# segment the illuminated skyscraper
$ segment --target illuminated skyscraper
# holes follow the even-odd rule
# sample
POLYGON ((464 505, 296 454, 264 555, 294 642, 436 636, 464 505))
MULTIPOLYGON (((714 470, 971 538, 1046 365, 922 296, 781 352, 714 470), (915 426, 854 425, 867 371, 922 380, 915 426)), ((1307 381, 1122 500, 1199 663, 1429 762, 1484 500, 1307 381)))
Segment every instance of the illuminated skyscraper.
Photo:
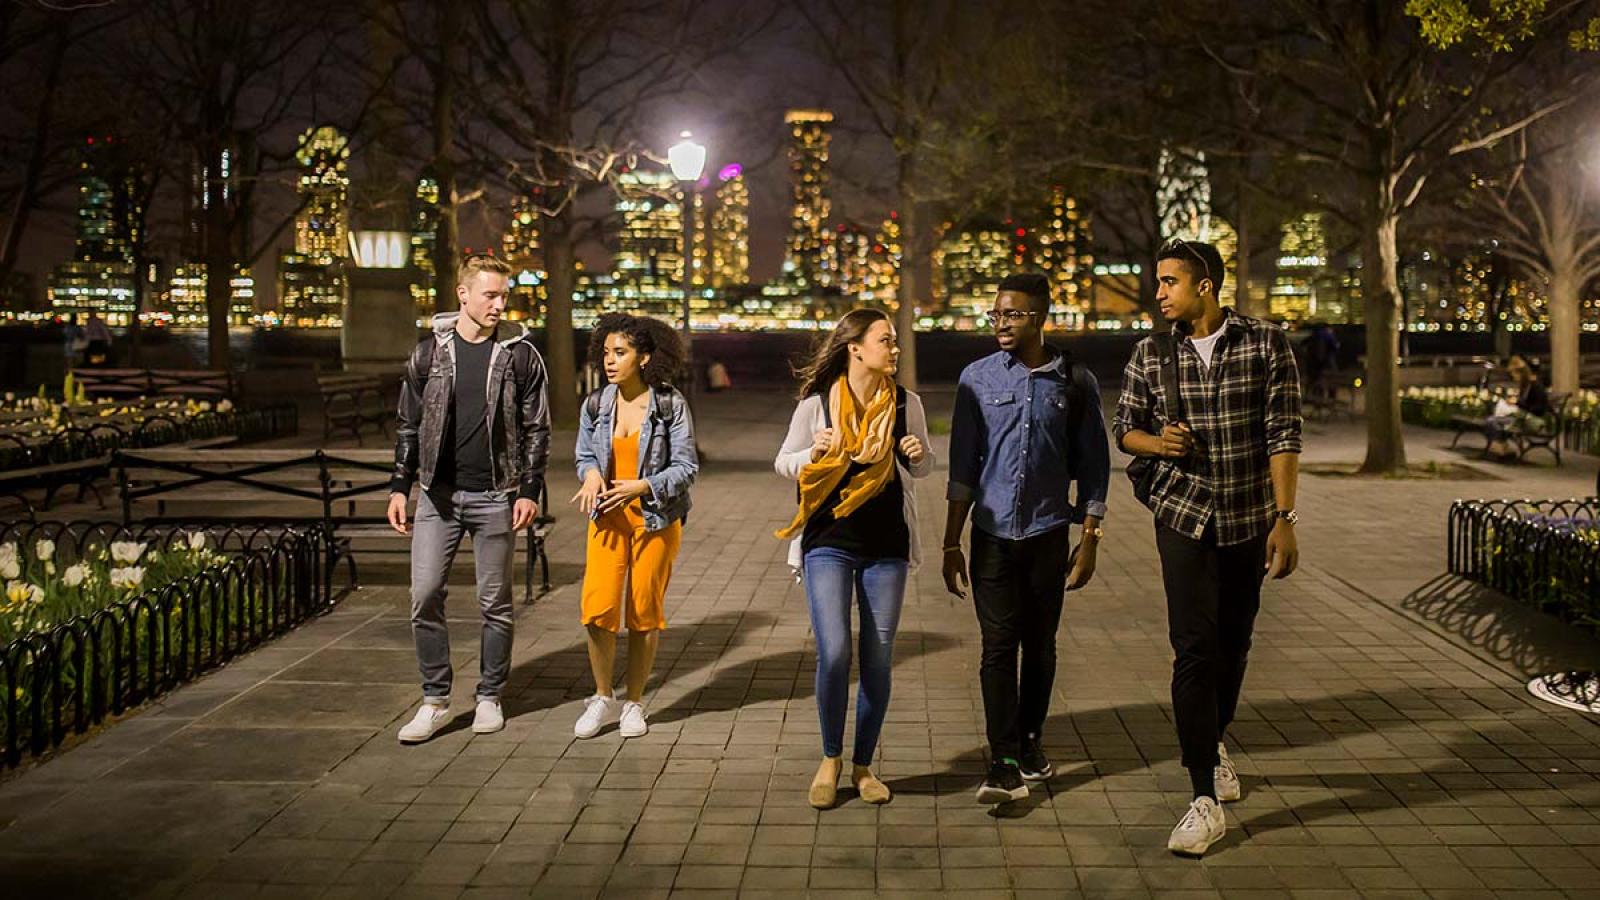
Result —
POLYGON ((501 256, 513 269, 510 301, 508 305, 508 318, 513 320, 528 319, 538 320, 543 314, 548 296, 547 278, 540 235, 541 213, 538 202, 539 188, 534 188, 532 194, 518 197, 513 203, 510 223, 502 238, 501 256))
POLYGON ((898 308, 899 276, 902 259, 901 228, 897 212, 891 211, 874 236, 872 275, 868 286, 873 295, 864 299, 881 301, 888 309, 893 310, 898 308))
POLYGON ((832 112, 819 110, 790 110, 784 118, 790 132, 788 151, 792 183, 792 208, 786 255, 783 267, 786 278, 802 288, 827 287, 826 245, 829 239, 826 226, 831 213, 831 204, 828 191, 828 165, 832 112))
POLYGON ((425 171, 418 180, 411 204, 410 216, 411 228, 411 265, 420 275, 419 281, 412 284, 411 289, 419 320, 425 322, 435 313, 435 297, 433 251, 440 217, 440 186, 433 173, 425 171))
POLYGON ((716 204, 710 218, 711 252, 711 286, 719 288, 749 284, 749 192, 740 165, 734 164, 725 167, 717 174, 720 184, 716 191, 716 204))
MULTIPOLYGON (((188 263, 174 268, 169 282, 168 297, 173 326, 204 328, 209 320, 206 299, 207 271, 204 263, 188 263)), ((229 325, 240 326, 249 324, 256 313, 254 283, 251 271, 244 267, 236 267, 230 282, 230 304, 229 325)))
POLYGON ((937 245, 935 266, 941 273, 948 313, 959 317, 980 314, 990 308, 995 290, 1002 279, 1014 269, 1014 230, 999 224, 976 223, 947 230, 937 245))
POLYGON ((1233 226, 1219 216, 1213 216, 1210 220, 1210 227, 1207 241, 1215 246, 1224 262, 1225 274, 1219 296, 1219 303, 1224 306, 1235 306, 1239 288, 1237 272, 1238 235, 1233 226))
POLYGON ((691 284, 697 288, 704 288, 710 284, 712 277, 711 268, 712 236, 709 224, 709 204, 706 190, 707 185, 703 180, 691 194, 693 222, 692 234, 693 246, 690 256, 691 274, 691 284))
POLYGON ((1055 186, 1051 190, 1041 225, 1033 231, 1032 264, 1051 281, 1053 303, 1052 318, 1063 327, 1079 329, 1088 318, 1094 260, 1091 250, 1092 240, 1089 218, 1062 186, 1055 186))
POLYGON ((1178 238, 1208 242, 1211 224, 1211 199, 1208 173, 1203 152, 1186 150, 1173 151, 1164 147, 1161 151, 1158 160, 1156 207, 1160 220, 1161 240, 1178 238))
POLYGON ((1321 214, 1307 213, 1283 225, 1277 262, 1277 275, 1270 293, 1270 314, 1273 318, 1294 322, 1319 316, 1319 287, 1328 263, 1327 241, 1321 214))
POLYGON ((344 296, 343 272, 337 266, 349 253, 348 173, 349 140, 335 128, 325 126, 304 132, 296 157, 302 168, 298 186, 302 204, 296 216, 294 249, 281 255, 278 268, 278 294, 281 317, 288 325, 336 327, 341 321, 344 296))
POLYGON ((82 149, 76 236, 73 258, 54 269, 47 284, 51 309, 58 314, 97 312, 111 325, 128 324, 135 304, 134 247, 143 215, 139 205, 139 174, 117 160, 115 139, 106 137, 88 139, 82 149))
POLYGON ((684 257, 683 246, 682 194, 672 173, 662 170, 634 170, 623 174, 619 180, 616 210, 622 223, 617 252, 614 259, 616 302, 624 310, 670 317, 681 312, 684 257))

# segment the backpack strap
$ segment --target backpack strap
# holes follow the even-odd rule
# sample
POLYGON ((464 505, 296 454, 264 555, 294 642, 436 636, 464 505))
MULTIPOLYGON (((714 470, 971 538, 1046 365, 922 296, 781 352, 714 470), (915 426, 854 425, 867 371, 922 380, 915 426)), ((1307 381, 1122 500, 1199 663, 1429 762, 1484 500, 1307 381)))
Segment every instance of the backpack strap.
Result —
POLYGON ((585 405, 588 416, 591 422, 597 420, 600 410, 601 394, 605 388, 597 388, 589 393, 585 401, 585 405))
POLYGON ((1158 332, 1154 337, 1158 353, 1160 369, 1160 380, 1168 402, 1169 424, 1183 421, 1183 407, 1177 358, 1177 342, 1175 332, 1158 332))
POLYGON ((893 427, 893 436, 895 445, 898 450, 898 443, 908 434, 906 418, 907 392, 903 386, 896 384, 896 396, 895 417, 893 427))

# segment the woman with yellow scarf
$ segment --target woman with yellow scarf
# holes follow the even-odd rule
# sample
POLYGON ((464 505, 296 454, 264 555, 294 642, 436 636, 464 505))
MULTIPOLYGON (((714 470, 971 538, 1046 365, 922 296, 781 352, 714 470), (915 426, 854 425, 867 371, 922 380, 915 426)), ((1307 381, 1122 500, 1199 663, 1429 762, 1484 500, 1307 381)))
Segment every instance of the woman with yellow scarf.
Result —
POLYGON ((934 468, 923 407, 918 395, 897 388, 894 381, 899 351, 893 322, 881 310, 857 309, 844 316, 801 375, 800 401, 774 466, 780 475, 798 481, 798 508, 790 523, 776 535, 791 540, 790 560, 805 585, 818 659, 815 685, 824 755, 809 791, 809 804, 822 810, 834 806, 840 776, 851 661, 851 609, 855 605, 860 615, 860 678, 851 782, 866 803, 886 803, 891 792, 870 770, 890 695, 893 644, 909 570, 918 563, 915 493, 908 479, 926 477, 934 468))

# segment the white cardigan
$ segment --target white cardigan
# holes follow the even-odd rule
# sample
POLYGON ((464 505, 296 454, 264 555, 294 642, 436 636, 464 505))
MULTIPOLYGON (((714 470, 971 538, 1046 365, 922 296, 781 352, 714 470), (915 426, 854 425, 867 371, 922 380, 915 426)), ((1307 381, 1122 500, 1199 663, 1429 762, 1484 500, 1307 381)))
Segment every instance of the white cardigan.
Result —
MULTIPOLYGON (((932 473, 935 461, 928 434, 925 412, 919 396, 908 390, 906 394, 906 432, 920 440, 926 450, 920 463, 908 467, 903 458, 897 454, 896 458, 902 485, 904 517, 909 531, 909 565, 913 569, 920 565, 921 559, 917 530, 917 511, 915 486, 911 479, 921 479, 932 473)), ((787 435, 774 463, 775 472, 787 479, 797 481, 803 466, 810 462, 815 433, 826 427, 822 394, 813 394, 800 402, 794 412, 787 435)), ((787 563, 798 573, 802 570, 802 537, 797 536, 791 544, 787 563)))

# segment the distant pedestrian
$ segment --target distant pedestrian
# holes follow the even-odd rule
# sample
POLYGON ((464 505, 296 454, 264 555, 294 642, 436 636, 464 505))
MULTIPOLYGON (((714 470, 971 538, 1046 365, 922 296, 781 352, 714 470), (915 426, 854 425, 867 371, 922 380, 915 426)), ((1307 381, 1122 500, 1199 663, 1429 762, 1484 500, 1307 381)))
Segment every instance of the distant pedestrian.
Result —
POLYGON ((891 696, 892 654, 909 570, 920 561, 914 479, 928 476, 934 467, 923 406, 918 395, 894 384, 900 352, 892 319, 879 309, 856 309, 844 315, 801 374, 800 399, 774 466, 779 475, 798 481, 798 510, 777 537, 792 539, 788 562, 802 574, 817 652, 815 684, 823 756, 808 792, 808 803, 819 810, 833 807, 840 778, 852 656, 851 611, 859 615, 859 681, 851 782, 864 802, 876 805, 890 800, 890 790, 870 770, 891 696))
POLYGON ((501 697, 509 675, 513 628, 511 596, 516 533, 533 525, 543 490, 550 432, 546 370, 526 328, 513 325, 514 336, 500 342, 498 328, 509 294, 510 266, 490 255, 469 255, 460 265, 456 280, 460 311, 434 315, 432 332, 417 345, 406 365, 399 403, 395 467, 387 518, 399 533, 411 535, 411 625, 425 699, 413 718, 397 734, 401 744, 425 742, 448 721, 453 674, 445 608, 449 572, 464 535, 472 538, 479 608, 482 620, 473 733, 488 734, 505 726, 501 697), (414 527, 407 520, 407 502, 413 484, 420 484, 414 527))
POLYGON ((719 360, 713 359, 707 369, 708 391, 712 393, 719 393, 732 387, 733 383, 726 366, 719 360))
POLYGON ((1086 368, 1043 339, 1050 308, 1050 283, 1042 273, 1018 273, 1001 280, 989 318, 999 350, 967 366, 960 375, 952 421, 947 518, 943 544, 943 577, 949 592, 963 598, 969 582, 982 639, 980 674, 990 758, 989 770, 976 795, 980 803, 997 804, 1029 797, 1028 782, 1046 782, 1054 774, 1043 745, 1044 728, 1055 683, 1056 640, 1066 592, 1084 587, 1094 575, 1110 476, 1109 451, 1097 380, 1086 368), (972 519, 970 571, 960 541, 969 515, 972 519), (1071 526, 1081 524, 1079 543, 1073 547, 1071 526))
POLYGON ((1173 240, 1157 256, 1157 301, 1172 330, 1140 340, 1126 368, 1112 432, 1120 449, 1136 457, 1129 469, 1137 494, 1153 510, 1168 611, 1169 636, 1175 655, 1171 692, 1183 763, 1190 776, 1193 802, 1168 839, 1170 851, 1199 856, 1225 834, 1225 818, 1219 803, 1241 797, 1239 778, 1222 739, 1239 702, 1264 573, 1279 579, 1293 573, 1298 561, 1295 500, 1302 425, 1299 380, 1289 338, 1281 328, 1218 305, 1225 270, 1221 256, 1211 244, 1173 240))
POLYGON ((685 398, 670 382, 683 360, 682 342, 676 330, 651 317, 612 313, 601 316, 590 338, 590 361, 604 372, 607 383, 589 395, 580 411, 575 463, 582 486, 572 499, 589 518, 580 607, 595 690, 573 728, 576 738, 587 739, 616 723, 623 738, 642 737, 649 729, 643 697, 662 631, 666 626, 665 598, 691 502, 690 491, 699 468, 691 414, 685 398), (619 702, 613 693, 617 635, 626 624, 628 632, 626 699, 619 702))
POLYGON ((100 318, 97 312, 90 310, 84 328, 84 337, 86 341, 85 364, 90 367, 103 367, 109 365, 113 339, 112 333, 104 320, 100 318))
POLYGON ((69 370, 83 363, 83 355, 88 346, 88 342, 84 335, 84 329, 77 323, 77 313, 68 313, 63 323, 62 332, 63 356, 65 368, 69 370))

